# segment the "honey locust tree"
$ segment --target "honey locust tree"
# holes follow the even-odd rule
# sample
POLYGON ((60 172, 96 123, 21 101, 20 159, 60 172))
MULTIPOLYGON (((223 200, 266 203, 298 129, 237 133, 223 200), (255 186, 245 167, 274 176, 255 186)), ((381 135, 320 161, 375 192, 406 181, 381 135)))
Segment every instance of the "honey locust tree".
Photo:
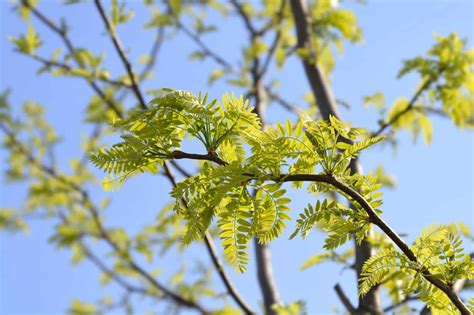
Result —
MULTIPOLYGON (((381 187, 394 184, 381 168, 363 172, 358 157, 374 146, 396 146, 400 131, 405 130, 429 143, 432 137, 432 115, 441 116, 461 129, 473 128, 474 53, 457 34, 436 35, 430 50, 404 61, 397 77, 416 76, 419 81, 410 97, 401 96, 388 105, 381 91, 363 98, 366 105, 378 109, 379 121, 375 130, 350 125, 338 107, 349 105, 335 97, 329 82, 336 58, 346 43, 360 43, 363 39, 355 14, 336 1, 276 0, 259 3, 238 1, 145 1, 137 3, 68 0, 65 4, 68 10, 88 9, 84 24, 95 18, 102 41, 108 41, 107 56, 88 46, 80 46, 73 35, 74 28, 82 28, 50 15, 45 4, 30 0, 21 0, 13 5, 14 11, 24 20, 26 32, 9 36, 12 49, 39 64, 38 73, 78 79, 93 91, 81 118, 71 114, 63 119, 81 121, 91 132, 84 140, 82 152, 67 163, 58 160, 61 136, 47 119, 45 106, 29 100, 21 106, 10 104, 7 90, 0 100, 0 125, 6 157, 5 180, 21 184, 26 193, 24 203, 16 208, 1 204, 0 226, 9 233, 27 229, 29 220, 48 220, 55 223, 49 239, 57 248, 70 250, 73 264, 88 260, 101 272, 100 283, 114 285, 113 294, 93 301, 72 300, 68 311, 73 314, 102 314, 122 309, 128 313, 143 312, 145 307, 156 313, 275 314, 315 313, 305 307, 305 300, 289 301, 280 294, 273 275, 269 243, 288 234, 290 243, 316 229, 324 233, 324 250, 308 259, 303 267, 314 267, 329 260, 354 271, 359 294, 349 297, 336 282, 334 289, 346 313, 379 314, 392 311, 449 314, 472 314, 474 302, 461 293, 471 286, 474 264, 464 242, 473 240, 466 224, 446 222, 425 227, 410 244, 384 219, 381 187), (121 194, 120 187, 135 185, 130 179, 148 175, 153 178, 146 195, 152 203, 158 191, 168 189, 169 202, 161 209, 153 210, 154 219, 132 233, 127 226, 110 223, 118 204, 110 201, 121 194), (201 92, 153 86, 152 72, 164 77, 156 63, 167 65, 183 62, 177 58, 160 58, 161 49, 177 40, 189 42, 189 58, 204 65, 199 73, 181 73, 202 80, 201 92), (281 96, 287 87, 278 84, 278 76, 296 65, 310 87, 303 106, 294 105, 281 96), (118 34, 137 23, 155 34, 149 52, 134 62, 129 45, 118 34), (234 283, 236 272, 244 273, 254 259, 261 297, 251 297, 234 283), (224 52, 214 47, 229 36, 226 26, 209 24, 213 20, 226 22, 239 29, 241 50, 224 52), (184 263, 172 276, 156 268, 167 254, 184 263), (297 190, 306 192, 307 206, 300 210, 289 206, 297 190), (273 112, 265 107, 271 105, 284 107, 288 117, 269 120, 273 112), (195 269, 186 268, 186 252, 198 250, 195 269), (219 96, 205 92, 209 83, 229 92, 219 96), (148 17, 135 17, 132 8, 148 12, 148 17), (109 193, 101 192, 96 182, 102 177, 102 188, 109 193), (214 43, 205 39, 213 35, 214 43)), ((129 220, 145 209, 135 208, 127 213, 129 220)), ((407 200, 405 212, 414 211, 407 200)), ((442 183, 442 174, 432 173, 442 183)), ((28 86, 20 92, 28 95, 28 86)))

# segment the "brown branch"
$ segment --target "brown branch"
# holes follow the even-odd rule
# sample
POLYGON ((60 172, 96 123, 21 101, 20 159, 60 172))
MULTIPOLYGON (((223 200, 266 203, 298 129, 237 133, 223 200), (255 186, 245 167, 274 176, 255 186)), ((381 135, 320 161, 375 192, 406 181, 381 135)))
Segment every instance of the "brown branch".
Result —
POLYGON ((212 261, 217 270, 220 277, 228 291, 228 292, 234 300, 246 314, 257 314, 243 299, 240 294, 235 287, 232 281, 225 271, 223 264, 219 258, 211 235, 207 231, 205 234, 205 241, 206 245, 209 249, 211 255, 212 261))
POLYGON ((230 0, 231 4, 234 6, 237 11, 238 14, 240 15, 244 22, 245 27, 252 37, 256 37, 264 34, 259 34, 256 29, 253 25, 249 17, 246 13, 241 4, 236 0, 230 0))
POLYGON ((183 167, 175 161, 171 161, 170 163, 181 175, 185 177, 189 177, 194 176, 191 174, 183 167))
POLYGON ((328 120, 330 115, 334 116, 339 119, 341 115, 340 114, 336 102, 329 85, 326 80, 322 71, 317 64, 317 58, 313 43, 312 44, 310 25, 307 5, 305 0, 291 0, 291 6, 295 22, 297 37, 297 48, 308 50, 309 54, 308 58, 301 58, 306 75, 322 116, 326 120, 328 120))
MULTIPOLYGON (((466 278, 462 279, 458 279, 453 285, 452 288, 455 293, 458 294, 460 293, 466 284, 467 280, 466 278)), ((428 315, 432 314, 431 310, 429 309, 427 305, 426 304, 420 312, 420 315, 428 315)), ((470 256, 471 259, 474 259, 474 253, 471 253, 470 256)))
MULTIPOLYGON (((217 271, 229 294, 240 307, 244 312, 246 314, 257 314, 252 309, 243 299, 240 294, 234 286, 232 281, 225 271, 223 264, 218 257, 215 247, 214 242, 211 235, 206 231, 204 238, 206 246, 211 257, 211 259, 217 271)), ((225 165, 228 164, 218 158, 216 159, 213 155, 207 155, 189 154, 179 151, 183 158, 191 158, 193 157, 198 160, 202 160, 206 159, 214 162, 221 165, 225 165)), ((174 176, 166 163, 162 164, 164 165, 165 174, 168 179, 173 187, 177 187, 176 180, 174 176)), ((189 207, 187 201, 182 197, 182 201, 185 207, 189 207)))
POLYGON ((256 255, 257 269, 258 280, 260 285, 263 297, 265 309, 265 314, 269 315, 272 314, 277 314, 272 307, 280 302, 280 295, 274 279, 271 261, 271 252, 268 244, 260 244, 256 238, 254 238, 254 243, 256 255))
POLYGON ((446 118, 447 117, 449 117, 449 115, 441 109, 434 108, 430 107, 418 106, 413 106, 413 110, 435 115, 446 118))
POLYGON ((184 152, 179 150, 175 150, 174 152, 173 150, 172 157, 175 159, 186 159, 201 160, 205 160, 214 162, 220 165, 227 165, 227 162, 224 161, 219 158, 215 153, 201 154, 193 154, 184 152))
MULTIPOLYGON (((371 223, 375 224, 377 226, 391 239, 410 261, 418 263, 418 259, 414 253, 410 248, 392 228, 378 215, 372 207, 357 191, 341 182, 332 176, 326 175, 297 174, 295 175, 281 175, 281 182, 292 181, 311 181, 327 183, 337 188, 358 203, 365 211, 368 215, 371 223)), ((453 289, 448 285, 434 276, 426 269, 421 271, 422 275, 426 280, 439 289, 444 292, 451 301, 463 315, 472 314, 465 305, 453 289)))
POLYGON ((346 309, 350 314, 352 314, 356 313, 356 309, 352 304, 349 299, 346 295, 338 283, 334 287, 334 289, 340 300, 346 309))
MULTIPOLYGON (((156 62, 157 57, 160 51, 163 44, 164 34, 164 26, 159 26, 155 39, 149 54, 150 58, 145 65, 138 76, 139 82, 143 81, 147 75, 152 69, 156 62)), ((127 96, 130 89, 126 89, 128 90, 124 90, 118 98, 119 101, 123 101, 127 96)))
MULTIPOLYGON (((380 217, 365 198, 358 192, 351 187, 345 184, 332 175, 316 174, 282 174, 274 176, 269 175, 267 179, 279 182, 291 182, 300 181, 319 182, 328 184, 336 188, 341 192, 352 199, 364 209, 368 216, 371 223, 380 228, 397 246, 410 261, 417 263, 419 262, 415 254, 410 248, 396 232, 380 217)), ((428 270, 424 269, 421 272, 424 278, 433 285, 445 293, 462 314, 471 314, 454 290, 448 285, 434 276, 428 270)), ((196 155, 201 160, 205 159, 223 165, 222 160, 204 155, 196 155)), ((182 152, 181 156, 191 157, 196 156, 193 154, 183 153, 182 152)), ((251 174, 243 174, 255 180, 258 176, 251 174)))
POLYGON ((147 107, 146 103, 140 90, 137 83, 131 64, 126 56, 119 38, 116 33, 115 28, 112 24, 107 16, 103 7, 100 0, 93 0, 100 14, 115 48, 120 57, 121 60, 125 67, 131 82, 134 93, 139 102, 140 108, 146 109, 147 107))

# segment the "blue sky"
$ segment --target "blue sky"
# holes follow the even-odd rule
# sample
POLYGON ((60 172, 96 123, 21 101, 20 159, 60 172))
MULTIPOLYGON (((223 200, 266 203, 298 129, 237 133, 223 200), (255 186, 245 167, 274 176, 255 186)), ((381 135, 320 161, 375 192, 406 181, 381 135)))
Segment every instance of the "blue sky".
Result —
MULTIPOLYGON (((415 75, 399 80, 395 79, 403 59, 422 54, 434 43, 433 32, 443 35, 456 32, 467 38, 471 48, 473 41, 473 5, 471 1, 411 1, 379 0, 363 5, 348 3, 357 15, 365 37, 363 45, 347 45, 343 56, 339 57, 332 80, 336 96, 352 104, 351 110, 342 110, 343 117, 357 126, 375 129, 378 117, 375 111, 366 110, 362 105, 362 96, 381 90, 389 103, 399 96, 412 96, 418 79, 415 75)), ((367 173, 380 164, 397 179, 398 186, 394 191, 385 191, 383 216, 397 231, 408 234, 407 239, 411 240, 430 224, 463 221, 473 227, 473 136, 469 131, 456 129, 450 121, 433 117, 434 135, 432 145, 413 144, 411 136, 401 132, 399 136, 399 148, 395 155, 389 147, 376 148, 362 155, 361 161, 367 173)), ((32 222, 30 235, 0 235, 0 314, 62 314, 72 298, 94 300, 105 294, 117 293, 115 288, 102 288, 97 284, 98 271, 88 262, 75 267, 70 266, 68 251, 58 251, 47 243, 54 222, 32 222)), ((67 169, 67 160, 80 154, 81 137, 88 133, 90 126, 85 126, 78 120, 93 92, 82 80, 54 78, 48 75, 36 76, 37 63, 14 52, 6 37, 26 32, 26 26, 11 10, 11 3, 3 0, 0 4, 0 90, 12 88, 11 102, 17 110, 25 100, 34 100, 46 106, 49 120, 63 139, 57 150, 61 166, 67 169)), ((299 272, 298 266, 311 255, 322 250, 324 235, 314 232, 305 240, 286 240, 291 231, 290 227, 283 237, 271 244, 276 280, 283 300, 288 302, 300 299, 306 300, 310 314, 331 314, 333 306, 342 307, 331 289, 338 281, 354 302, 356 294, 355 277, 350 271, 341 272, 340 266, 329 264, 299 272)), ((103 193, 100 187, 93 188, 95 200, 111 195, 114 201, 106 213, 109 226, 119 225, 132 232, 153 218, 155 213, 167 200, 168 183, 161 177, 144 176, 130 180, 118 193, 103 193)), ((212 97, 218 98, 229 89, 223 84, 207 87, 207 75, 217 66, 209 61, 199 63, 187 61, 187 53, 197 48, 187 38, 180 36, 165 45, 158 60, 155 77, 143 89, 170 87, 194 91, 207 90, 212 97)), ((71 35, 78 46, 91 48, 95 52, 105 51, 112 74, 122 73, 123 68, 104 33, 100 18, 91 3, 65 7, 52 0, 41 2, 40 9, 55 20, 65 16, 72 28, 71 35)), ((238 20, 231 18, 219 24, 227 36, 209 35, 204 40, 230 60, 236 62, 243 41, 247 39, 238 20)), ((136 1, 131 5, 137 8, 136 15, 128 27, 118 29, 125 47, 131 48, 131 58, 135 61, 148 50, 153 31, 137 33, 149 16, 136 1)), ((285 72, 273 72, 281 81, 281 93, 288 99, 303 105, 302 95, 309 89, 299 61, 289 60, 285 72)), ((239 275, 229 268, 229 272, 242 294, 256 306, 260 294, 256 286, 255 267, 252 263, 246 274, 239 275)), ((25 194, 24 187, 17 185, 7 185, 2 181, 0 188, 0 206, 19 206, 25 194)), ((47 56, 62 44, 59 40, 34 20, 46 44, 39 51, 47 56)), ((315 198, 301 191, 292 193, 294 214, 315 198)), ((177 258, 170 256, 156 259, 156 265, 169 271, 178 269, 177 258)), ((202 257, 203 246, 195 245, 179 259, 202 257)), ((267 114, 270 120, 275 121, 287 114, 274 105, 267 114)), ((4 160, 6 154, 0 150, 0 160, 4 160)))

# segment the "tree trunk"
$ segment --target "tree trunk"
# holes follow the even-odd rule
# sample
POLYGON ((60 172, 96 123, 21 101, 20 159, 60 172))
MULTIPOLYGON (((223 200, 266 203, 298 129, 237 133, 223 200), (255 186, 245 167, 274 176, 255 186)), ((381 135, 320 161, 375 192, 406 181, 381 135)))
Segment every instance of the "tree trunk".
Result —
MULTIPOLYGON (((341 116, 331 90, 325 79, 323 74, 316 61, 316 54, 312 43, 311 34, 308 11, 306 0, 291 0, 291 7, 295 23, 298 43, 297 44, 298 48, 303 48, 307 50, 309 54, 309 59, 302 59, 304 69, 312 91, 317 103, 320 113, 325 120, 328 120, 331 115, 341 120, 341 116)), ((366 294, 363 298, 359 298, 357 313, 362 314, 370 313, 371 314, 379 314, 383 313, 379 293, 377 289, 373 289, 366 294)), ((357 276, 357 283, 360 276, 360 272, 364 263, 372 254, 372 250, 371 245, 367 242, 363 241, 360 245, 355 244, 355 265, 357 276)), ((355 158, 351 163, 351 171, 354 173, 361 173, 361 167, 355 158)))

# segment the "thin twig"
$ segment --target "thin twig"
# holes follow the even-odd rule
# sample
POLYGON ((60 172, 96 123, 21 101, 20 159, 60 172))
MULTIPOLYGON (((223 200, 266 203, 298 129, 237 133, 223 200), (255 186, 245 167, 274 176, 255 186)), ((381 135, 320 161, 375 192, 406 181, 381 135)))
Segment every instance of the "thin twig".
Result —
POLYGON ((137 83, 131 64, 126 56, 119 38, 116 33, 115 28, 112 24, 107 16, 103 7, 100 0, 95 0, 94 2, 100 14, 115 48, 120 57, 121 60, 125 67, 131 82, 133 91, 139 102, 140 108, 146 109, 147 107, 146 103, 140 90, 137 83))
POLYGON ((270 99, 274 101, 281 106, 287 110, 297 115, 299 115, 303 112, 299 107, 292 104, 286 100, 280 95, 273 91, 269 85, 265 86, 265 90, 270 99))
POLYGON ((376 132, 372 133, 372 136, 378 136, 386 129, 391 126, 395 123, 403 116, 414 108, 415 104, 421 96, 425 90, 429 88, 434 81, 434 80, 435 79, 432 78, 428 79, 423 83, 412 97, 405 109, 402 110, 395 115, 389 120, 383 123, 380 127, 376 132))
POLYGON ((256 30, 256 29, 253 25, 249 17, 246 13, 242 5, 236 0, 230 0, 231 4, 234 6, 237 11, 237 12, 242 18, 244 22, 244 24, 251 36, 254 37, 260 36, 263 34, 259 34, 256 30))
MULTIPOLYGON (((49 60, 36 54, 26 54, 35 60, 43 64, 44 66, 49 67, 55 67, 60 68, 67 71, 71 71, 74 69, 66 63, 62 63, 57 61, 49 60)), ((105 77, 96 76, 98 77, 89 78, 85 76, 82 76, 85 80, 90 81, 91 79, 96 80, 102 81, 109 84, 116 86, 130 88, 131 86, 126 83, 122 81, 113 80, 105 77)))
POLYGON ((202 53, 206 56, 212 59, 218 64, 223 67, 227 71, 233 71, 231 63, 227 61, 222 57, 212 50, 209 46, 205 44, 199 36, 191 30, 184 24, 180 20, 179 18, 168 3, 169 10, 175 21, 175 26, 179 29, 195 43, 200 48, 202 53))
POLYGON ((193 175, 191 174, 179 164, 175 161, 170 161, 171 165, 183 176, 186 177, 190 177, 193 175))
POLYGON ((159 53, 163 44, 164 37, 165 35, 163 26, 158 27, 158 28, 155 40, 150 52, 150 58, 141 72, 139 76, 139 79, 141 82, 152 69, 156 62, 159 53))

